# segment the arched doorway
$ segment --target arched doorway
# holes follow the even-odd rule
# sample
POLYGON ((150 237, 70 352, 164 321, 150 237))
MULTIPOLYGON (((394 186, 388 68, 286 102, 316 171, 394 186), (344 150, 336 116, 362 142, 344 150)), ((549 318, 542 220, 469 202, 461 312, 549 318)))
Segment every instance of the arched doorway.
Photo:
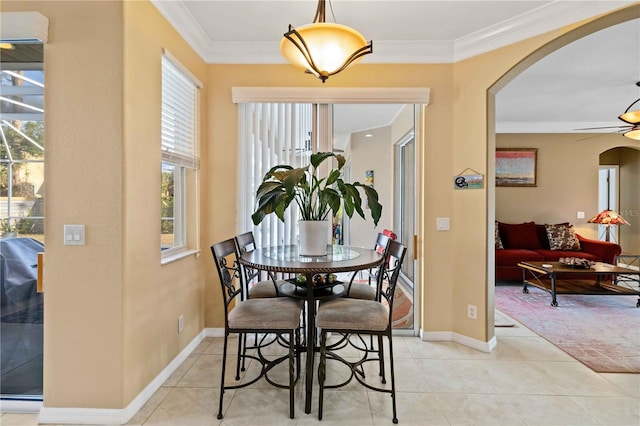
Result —
MULTIPOLYGON (((640 6, 636 5, 591 21, 560 36, 544 45, 519 62, 499 78, 487 89, 487 152, 489 157, 487 167, 489 178, 489 182, 493 182, 495 178, 495 162, 492 157, 496 149, 497 143, 495 116, 496 112, 496 96, 509 83, 534 64, 565 46, 577 40, 604 29, 629 21, 640 18, 640 6)), ((496 190, 494 185, 489 185, 487 192, 488 211, 487 220, 487 235, 492 241, 496 214, 496 190)), ((487 269, 489 278, 487 282, 487 305, 488 311, 492 312, 494 308, 493 298, 495 290, 493 276, 491 272, 494 268, 495 257, 493 251, 489 249, 487 269)), ((627 141, 619 135, 611 135, 620 138, 612 143, 610 147, 614 147, 627 141)), ((487 334, 491 337, 493 324, 488 320, 487 334)), ((596 165, 595 174, 597 175, 598 158, 595 158, 596 165)), ((636 141, 629 142, 635 149, 636 141)), ((524 217, 522 221, 532 220, 530 218, 524 217)), ((488 247, 494 247, 490 241, 488 247)), ((572 218, 576 217, 575 209, 572 218)), ((627 105, 621 105, 622 110, 627 105)))

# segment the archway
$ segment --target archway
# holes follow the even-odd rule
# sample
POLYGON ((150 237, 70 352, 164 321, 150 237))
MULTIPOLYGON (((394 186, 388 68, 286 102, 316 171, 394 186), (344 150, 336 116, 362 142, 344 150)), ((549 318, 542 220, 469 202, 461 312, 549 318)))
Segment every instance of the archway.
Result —
MULTIPOLYGON (((517 63, 493 83, 487 90, 487 152, 489 157, 487 163, 487 170, 490 183, 495 181, 495 162, 491 157, 495 151, 496 145, 495 113, 496 109, 496 95, 509 83, 531 66, 545 57, 567 45, 586 36, 606 28, 628 21, 640 18, 640 5, 635 5, 617 11, 605 16, 596 19, 567 32, 545 44, 517 63)), ((495 258, 493 250, 489 250, 487 258, 487 311, 492 313, 494 309, 495 278, 492 272, 494 270, 495 258)), ((496 193, 494 185, 489 184, 487 190, 487 237, 492 241, 496 215, 495 213, 496 193)), ((493 336, 493 322, 489 320, 487 324, 487 336, 493 336)), ((492 243, 487 245, 492 248, 492 243)))

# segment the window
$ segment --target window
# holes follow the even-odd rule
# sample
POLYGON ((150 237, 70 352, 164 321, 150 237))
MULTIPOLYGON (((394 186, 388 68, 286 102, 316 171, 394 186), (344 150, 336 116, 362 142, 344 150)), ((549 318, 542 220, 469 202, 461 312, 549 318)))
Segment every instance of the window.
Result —
POLYGON ((198 214, 197 175, 199 167, 198 146, 198 119, 199 91, 201 84, 172 57, 165 51, 162 58, 162 118, 161 147, 162 152, 161 171, 161 247, 163 259, 171 257, 190 248, 197 247, 198 214))

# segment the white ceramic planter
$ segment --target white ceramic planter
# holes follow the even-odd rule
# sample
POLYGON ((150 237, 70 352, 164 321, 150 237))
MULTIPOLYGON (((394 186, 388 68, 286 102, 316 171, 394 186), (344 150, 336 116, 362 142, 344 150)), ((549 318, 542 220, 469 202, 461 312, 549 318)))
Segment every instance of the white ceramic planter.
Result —
POLYGON ((328 219, 323 221, 299 221, 299 227, 300 239, 299 254, 306 256, 323 256, 327 254, 327 249, 329 233, 329 223, 328 219))

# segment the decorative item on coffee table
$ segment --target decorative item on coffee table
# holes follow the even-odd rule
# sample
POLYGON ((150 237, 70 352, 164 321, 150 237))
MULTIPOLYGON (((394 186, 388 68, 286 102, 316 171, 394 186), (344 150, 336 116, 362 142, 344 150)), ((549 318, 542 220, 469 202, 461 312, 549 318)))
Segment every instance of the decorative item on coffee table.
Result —
POLYGON ((559 257, 559 263, 565 266, 576 268, 590 269, 596 263, 584 258, 572 257, 559 257))

